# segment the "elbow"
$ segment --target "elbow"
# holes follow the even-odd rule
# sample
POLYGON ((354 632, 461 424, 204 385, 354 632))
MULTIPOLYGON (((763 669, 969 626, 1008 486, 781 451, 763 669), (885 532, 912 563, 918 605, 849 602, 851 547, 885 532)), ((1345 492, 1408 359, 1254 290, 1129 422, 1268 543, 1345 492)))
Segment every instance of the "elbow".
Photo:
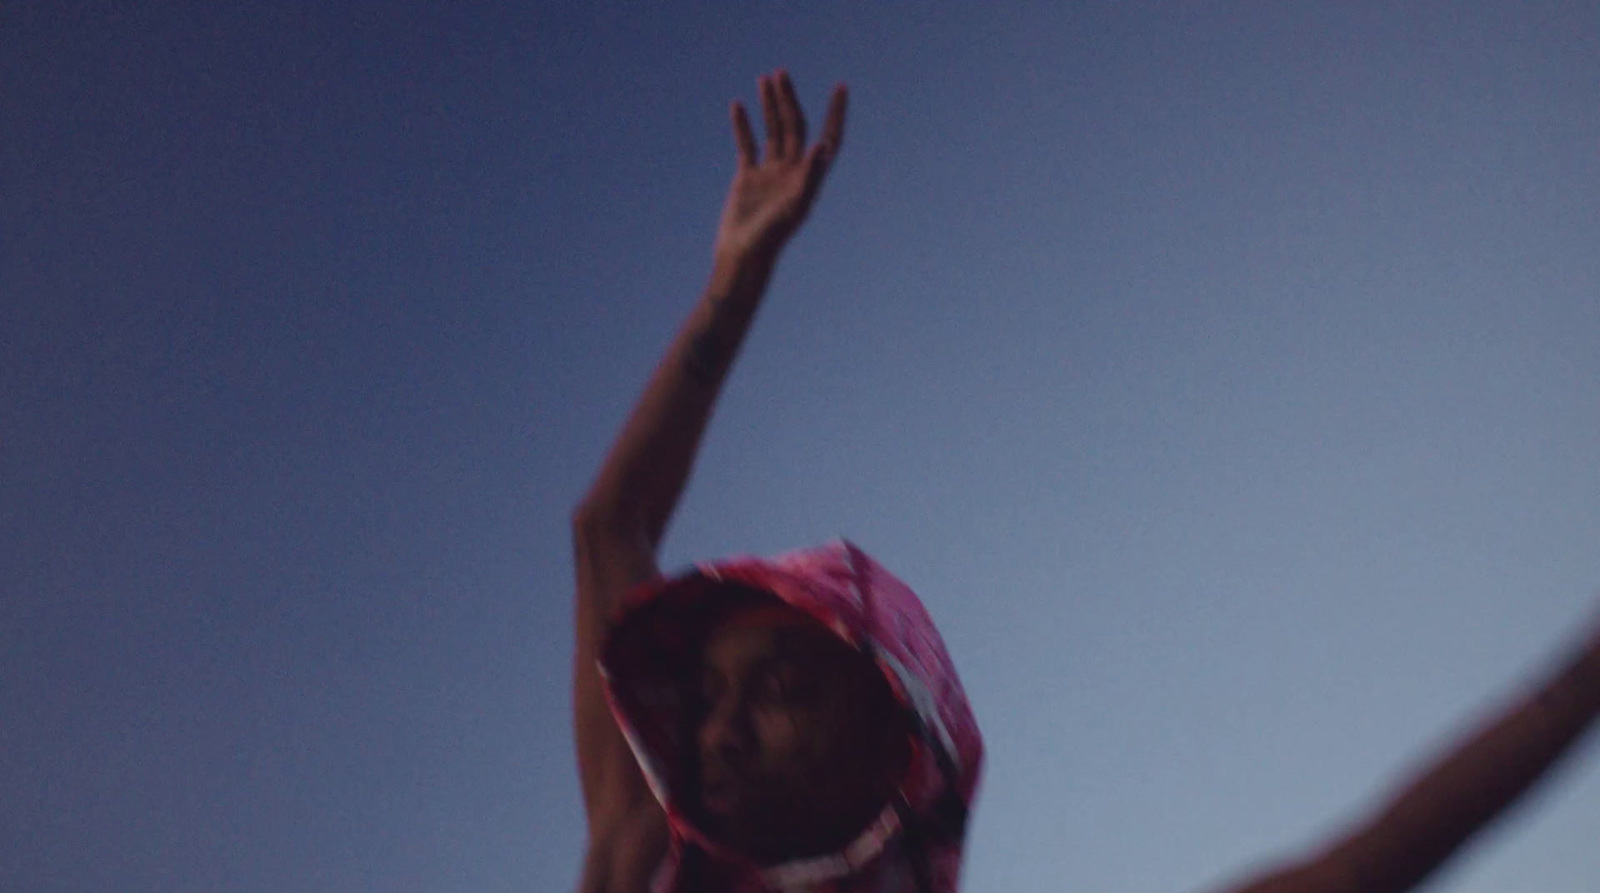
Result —
POLYGON ((570 521, 573 535, 579 542, 590 542, 598 540, 632 540, 638 538, 645 527, 635 518, 633 513, 624 510, 611 501, 586 498, 570 511, 570 521))
POLYGON ((600 504, 591 498, 586 498, 573 507, 569 516, 572 529, 576 535, 591 530, 605 523, 604 518, 610 513, 600 504))
POLYGON ((575 538, 580 541, 592 540, 596 538, 615 535, 623 527, 618 518, 620 513, 611 505, 591 499, 585 499, 572 509, 570 516, 571 529, 575 538))

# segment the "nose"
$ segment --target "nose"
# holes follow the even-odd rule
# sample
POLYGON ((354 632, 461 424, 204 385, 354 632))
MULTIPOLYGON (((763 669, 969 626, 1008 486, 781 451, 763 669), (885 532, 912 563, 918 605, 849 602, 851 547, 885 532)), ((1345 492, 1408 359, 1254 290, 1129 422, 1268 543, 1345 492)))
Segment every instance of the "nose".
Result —
POLYGON ((754 728, 749 712, 742 698, 733 693, 726 693, 710 704, 698 731, 698 744, 703 755, 715 758, 727 764, 737 765, 753 751, 755 742, 754 728))

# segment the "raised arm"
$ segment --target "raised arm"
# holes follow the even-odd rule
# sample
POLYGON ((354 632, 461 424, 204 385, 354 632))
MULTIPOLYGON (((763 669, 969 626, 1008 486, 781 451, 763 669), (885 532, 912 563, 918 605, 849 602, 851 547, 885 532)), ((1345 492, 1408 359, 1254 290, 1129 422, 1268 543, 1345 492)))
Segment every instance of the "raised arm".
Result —
POLYGON ((1234 893, 1399 893, 1413 889, 1534 784, 1600 715, 1600 625, 1595 625, 1573 655, 1537 689, 1515 701, 1443 755, 1394 795, 1376 816, 1300 865, 1282 870, 1237 889, 1234 893))
POLYGON ((808 146, 805 120, 788 75, 783 70, 758 81, 768 137, 761 155, 744 108, 735 101, 731 109, 738 164, 717 231, 709 285, 655 370, 589 490, 573 514, 577 596, 574 701, 578 760, 589 825, 590 853, 584 889, 633 890, 634 879, 596 880, 596 876, 620 870, 614 862, 645 864, 649 859, 629 859, 612 851, 659 848, 665 841, 659 815, 631 753, 608 711, 596 666, 598 649, 618 599, 628 587, 657 575, 656 552, 688 477, 717 396, 761 299, 782 249, 806 217, 842 139, 846 95, 842 85, 834 90, 821 140, 808 146))

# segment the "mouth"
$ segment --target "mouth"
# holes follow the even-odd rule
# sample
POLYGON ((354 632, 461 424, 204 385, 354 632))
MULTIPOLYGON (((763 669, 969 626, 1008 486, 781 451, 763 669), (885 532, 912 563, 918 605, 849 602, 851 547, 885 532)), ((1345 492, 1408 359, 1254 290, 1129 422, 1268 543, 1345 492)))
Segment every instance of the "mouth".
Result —
POLYGON ((702 793, 701 804, 706 813, 716 817, 723 818, 732 817, 737 810, 738 801, 735 795, 724 789, 706 790, 702 793))
POLYGON ((713 816, 726 818, 734 815, 738 810, 742 799, 738 780, 721 774, 708 777, 702 782, 700 793, 700 804, 704 811, 713 816))

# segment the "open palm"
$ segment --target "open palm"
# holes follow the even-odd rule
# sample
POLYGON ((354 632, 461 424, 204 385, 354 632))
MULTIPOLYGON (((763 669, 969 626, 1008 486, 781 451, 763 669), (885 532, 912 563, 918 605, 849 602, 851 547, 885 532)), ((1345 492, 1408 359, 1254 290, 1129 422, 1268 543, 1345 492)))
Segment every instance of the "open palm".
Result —
POLYGON ((822 137, 814 145, 807 146, 807 125, 788 73, 782 70, 758 80, 766 127, 765 153, 759 155, 755 139, 745 108, 736 101, 731 110, 739 162, 718 229, 714 251, 718 259, 738 263, 753 261, 770 263, 804 220, 818 192, 827 169, 841 143, 847 93, 842 84, 832 94, 822 137))

